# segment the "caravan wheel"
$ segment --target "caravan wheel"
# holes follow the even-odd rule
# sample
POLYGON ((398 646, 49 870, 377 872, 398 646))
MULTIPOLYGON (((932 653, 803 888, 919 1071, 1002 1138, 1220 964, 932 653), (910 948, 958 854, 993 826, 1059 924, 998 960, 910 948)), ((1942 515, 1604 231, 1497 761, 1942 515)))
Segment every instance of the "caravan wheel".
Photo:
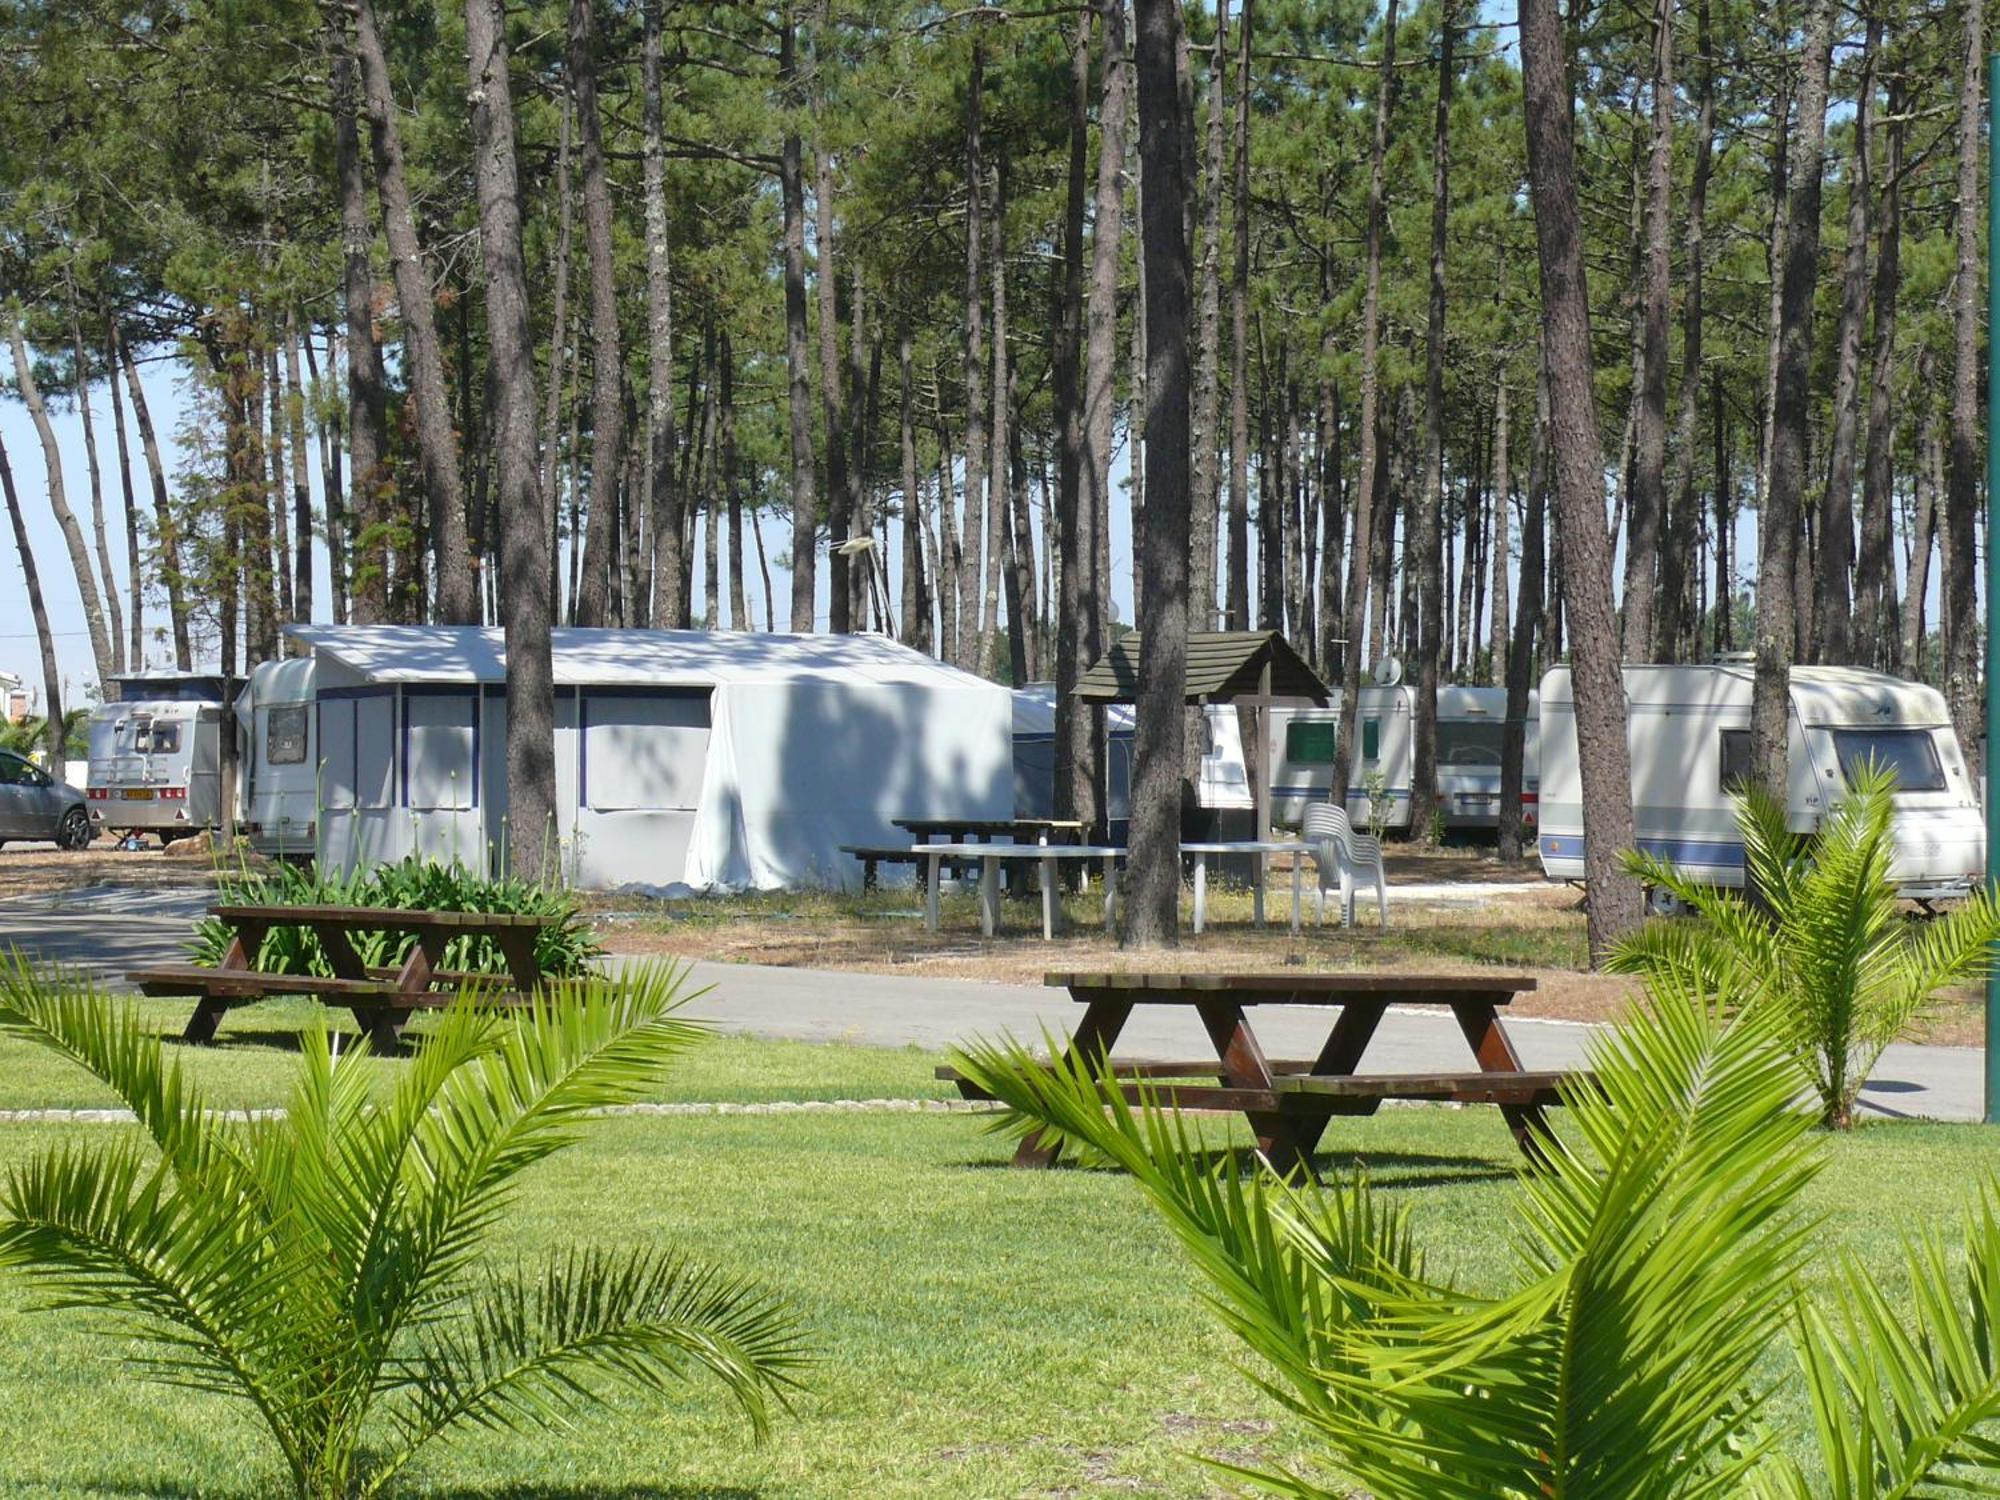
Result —
POLYGON ((1662 887, 1648 886, 1645 890, 1646 909, 1649 915, 1667 918, 1693 916, 1693 909, 1671 892, 1662 887))

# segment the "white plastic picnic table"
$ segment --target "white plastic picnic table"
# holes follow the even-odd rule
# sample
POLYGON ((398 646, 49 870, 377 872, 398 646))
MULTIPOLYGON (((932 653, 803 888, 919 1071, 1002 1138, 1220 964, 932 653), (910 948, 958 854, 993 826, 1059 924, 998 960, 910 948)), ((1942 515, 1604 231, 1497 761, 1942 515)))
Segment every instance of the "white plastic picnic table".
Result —
POLYGON ((1270 854, 1290 852, 1293 857, 1291 868, 1292 902, 1290 929, 1293 934, 1299 933, 1302 889, 1303 856, 1315 853, 1312 846, 1298 840, 1253 841, 1236 841, 1181 843, 1181 852, 1194 857, 1193 912, 1193 931, 1199 935, 1205 927, 1208 855, 1249 854, 1256 859, 1256 877, 1252 882, 1254 922, 1260 928, 1264 923, 1264 878, 1266 858, 1270 854))
POLYGON ((981 924, 983 936, 994 936, 999 926, 999 874, 1002 863, 1008 860, 1033 860, 1040 866, 1044 939, 1052 939, 1061 921, 1056 862, 1067 859, 1102 860, 1105 889, 1104 924, 1108 931, 1116 920, 1117 862, 1129 853, 1123 846, 1070 845, 1046 843, 924 843, 915 845, 912 852, 926 857, 926 928, 931 931, 939 930, 941 868, 944 861, 980 861, 981 924))

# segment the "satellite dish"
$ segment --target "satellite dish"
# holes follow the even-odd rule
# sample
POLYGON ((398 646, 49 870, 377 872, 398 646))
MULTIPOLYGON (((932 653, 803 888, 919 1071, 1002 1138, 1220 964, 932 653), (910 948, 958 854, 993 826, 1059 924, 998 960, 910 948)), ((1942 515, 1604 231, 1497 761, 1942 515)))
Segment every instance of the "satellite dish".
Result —
POLYGON ((1403 669, 1400 661, 1392 655, 1385 655, 1376 661, 1371 671, 1371 679, 1375 686, 1392 687, 1401 682, 1403 669))

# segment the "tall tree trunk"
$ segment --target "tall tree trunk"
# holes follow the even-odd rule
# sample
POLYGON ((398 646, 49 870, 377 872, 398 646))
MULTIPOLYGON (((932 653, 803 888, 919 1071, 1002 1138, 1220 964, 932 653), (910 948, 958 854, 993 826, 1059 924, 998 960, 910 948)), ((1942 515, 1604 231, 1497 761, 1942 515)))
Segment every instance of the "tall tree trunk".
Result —
MULTIPOLYGON (((1547 382, 1538 376, 1536 410, 1523 520, 1517 607, 1512 636, 1507 648, 1504 679, 1507 696, 1502 739, 1498 850, 1501 861, 1515 864, 1523 859, 1526 720, 1535 656, 1535 639, 1543 618, 1544 521, 1549 483, 1547 382)), ((1504 510, 1504 495, 1498 498, 1498 506, 1504 510)))
POLYGON ((814 630, 818 515, 814 468, 805 279, 802 145, 795 122, 798 86, 796 20, 789 3, 782 14, 779 78, 782 105, 790 112, 781 147, 780 176, 783 228, 792 534, 792 565, 790 627, 795 634, 814 630))
POLYGON ((1086 643, 1085 657, 1094 663, 1108 645, 1104 629, 1110 609, 1108 539, 1111 498, 1110 473, 1116 417, 1117 305, 1124 222, 1123 180, 1129 121, 1129 83, 1126 62, 1126 8, 1124 0, 1097 0, 1102 32, 1100 140, 1086 325, 1085 378, 1085 502, 1093 508, 1089 534, 1096 554, 1093 565, 1098 575, 1092 591, 1097 616, 1086 643))
POLYGON ((473 0, 465 7, 472 134, 495 407, 493 437, 504 577, 514 582, 503 596, 507 715, 508 867, 523 879, 555 878, 557 813, 555 802, 554 706, 548 590, 531 585, 549 575, 547 536, 537 480, 535 373, 529 299, 521 246, 521 215, 503 0, 473 0))
POLYGON ((66 767, 65 745, 66 729, 61 677, 52 633, 36 565, 4 440, 0 440, 0 487, 10 519, 40 653, 44 686, 46 770, 59 781, 63 779, 66 767))
MULTIPOLYGON (((323 527, 328 557, 331 617, 335 624, 347 624, 348 605, 343 496, 346 490, 342 479, 340 418, 323 412, 315 421, 320 451, 324 513, 323 527)), ((315 350, 308 328, 303 339, 308 378, 315 393, 320 391, 320 375, 315 350)), ((326 331, 329 381, 336 373, 339 366, 337 337, 330 322, 326 331)))
MULTIPOLYGON (((370 0, 351 0, 363 97, 369 120, 371 153, 403 331, 405 373, 415 413, 419 459, 430 510, 430 530, 436 574, 436 619, 443 624, 477 624, 481 612, 467 545, 464 496, 457 439, 447 395, 429 277, 415 224, 387 63, 370 0)), ((587 17, 589 0, 581 0, 587 17)))
POLYGON ((73 282, 67 286, 74 370, 74 396, 83 437, 90 493, 96 561, 102 577, 103 598, 108 617, 107 634, 113 670, 125 671, 125 642, 123 613, 117 578, 112 566, 105 513, 101 468, 99 463, 89 391, 88 365, 73 282))
MULTIPOLYGON (((652 624, 657 628, 684 629, 690 621, 689 602, 680 582, 684 571, 681 551, 683 498, 676 489, 674 463, 677 445, 673 399, 673 308, 664 139, 662 29, 665 0, 645 0, 642 6, 643 102, 643 191, 647 257, 647 493, 652 525, 652 624)), ((729 473, 724 480, 732 512, 732 623, 740 630, 744 619, 740 604, 742 577, 734 543, 740 541, 740 513, 729 473)))
POLYGON ((603 626, 610 617, 613 557, 617 548, 620 480, 623 462, 623 373, 610 194, 605 167, 598 96, 594 0, 570 0, 566 63, 575 101, 585 243, 591 293, 592 387, 590 485, 576 621, 581 626, 603 626))
POLYGON ((314 617, 313 518, 307 450, 306 408, 309 394, 302 382, 300 344, 305 335, 295 311, 287 310, 284 337, 288 390, 286 400, 291 452, 291 473, 295 543, 294 574, 291 605, 294 619, 309 623, 314 617))
POLYGON ((746 631, 755 628, 746 599, 743 564, 743 516, 736 429, 733 346, 727 325, 719 331, 718 350, 719 418, 721 429, 723 483, 728 515, 728 583, 730 598, 730 623, 733 630, 746 631))
POLYGON ((1957 200, 1955 217, 1956 277, 1951 294, 1953 341, 1948 482, 1944 508, 1943 565, 1947 595, 1957 606, 1942 613, 1945 635, 1945 690, 1963 751, 1972 767, 1985 765, 1981 684, 1982 622, 1975 607, 1976 539, 1982 433, 1979 406, 1979 215, 1983 200, 1979 189, 1980 133, 1983 93, 1980 65, 1984 44, 1983 0, 1963 0, 1962 67, 1959 93, 1957 200))
MULTIPOLYGON (((268 534, 275 538, 274 581, 280 609, 279 620, 296 619, 292 552, 287 501, 289 479, 286 464, 286 400, 277 347, 279 328, 274 325, 262 331, 265 338, 263 382, 266 394, 265 413, 268 429, 267 453, 269 462, 268 534)), ((275 627, 272 639, 275 647, 280 643, 275 627)))
POLYGON ((561 486, 558 473, 565 414, 574 410, 564 402, 566 357, 569 347, 568 300, 574 204, 569 170, 573 103, 566 78, 560 103, 558 147, 555 166, 558 225, 553 272, 553 312, 543 426, 539 483, 544 506, 548 549, 552 564, 550 581, 552 614, 561 613, 564 600, 556 567, 561 555, 561 486))
POLYGON ((133 400, 134 415, 147 465, 153 499, 156 548, 159 568, 167 594, 177 669, 184 671, 192 670, 193 656, 183 562, 177 526, 172 510, 160 447, 133 356, 115 319, 111 325, 114 350, 133 400))
POLYGON ((1443 579, 1440 572, 1440 533, 1444 507, 1443 443, 1446 294, 1445 266, 1449 197, 1450 117, 1453 82, 1455 6, 1447 0, 1441 11, 1433 142, 1433 177, 1428 306, 1426 328, 1425 473, 1422 492, 1415 507, 1414 547, 1420 588, 1416 703, 1413 715, 1413 757, 1410 831, 1415 838, 1428 839, 1436 810, 1436 710, 1444 604, 1443 579))
MULTIPOLYGON (((1144 534, 1145 477, 1143 413, 1146 409, 1146 274, 1143 254, 1136 254, 1135 301, 1129 321, 1130 337, 1130 379, 1126 421, 1129 519, 1129 532, 1135 540, 1131 578, 1133 620, 1137 620, 1144 605, 1141 595, 1143 581, 1136 563, 1138 537, 1144 534)), ((1138 151, 1138 122, 1134 113, 1130 151, 1132 193, 1128 216, 1132 223, 1143 222, 1144 198, 1143 170, 1138 151)))
MULTIPOLYGON (((1226 625, 1231 631, 1250 628, 1248 514, 1249 416, 1248 292, 1250 255, 1249 152, 1255 0, 1243 0, 1239 36, 1233 179, 1234 226, 1231 289, 1231 416, 1226 625)), ((1393 18, 1395 0, 1389 0, 1393 18)))
POLYGON ((998 667, 998 593, 1005 589, 1010 631, 1010 660, 1025 657, 1025 644, 1018 612, 1023 603, 1011 535, 1013 512, 1016 504, 1011 461, 1010 407, 1013 393, 1007 337, 1006 216, 1009 167, 1003 152, 997 164, 992 216, 991 275, 993 362, 991 445, 989 469, 984 618, 991 623, 984 639, 982 674, 995 677, 998 667), (1003 562, 1008 577, 1001 578, 1003 562))
POLYGON ((1647 170, 1643 268, 1641 375, 1637 398, 1634 463, 1626 535, 1624 653, 1627 660, 1645 660, 1654 648, 1657 567, 1666 494, 1668 328, 1671 287, 1670 252, 1674 114, 1674 0, 1654 0, 1653 17, 1652 128, 1647 170))
POLYGON ((128 566, 130 635, 127 656, 130 670, 139 671, 145 668, 143 598, 145 570, 140 549, 137 503, 131 473, 131 458, 118 361, 114 318, 105 316, 105 372, 112 408, 128 566))
POLYGON ((982 306, 984 162, 982 119, 984 55, 982 35, 975 28, 966 98, 965 133, 967 191, 963 356, 962 371, 965 412, 963 459, 962 548, 966 563, 960 573, 958 665, 971 671, 984 667, 993 607, 992 559, 984 575, 990 586, 982 593, 982 537, 986 535, 987 424, 983 310, 982 306))
POLYGON ((1174 0, 1138 0, 1135 47, 1143 179, 1142 251, 1147 269, 1147 523, 1143 539, 1135 539, 1135 557, 1143 574, 1139 687, 1135 741, 1127 945, 1141 947, 1177 945, 1180 880, 1181 792, 1184 756, 1190 491, 1188 404, 1189 265, 1183 215, 1186 187, 1174 63, 1179 14, 1174 0))
POLYGON ((385 382, 374 322, 374 288, 370 258, 373 237, 360 149, 357 90, 352 40, 338 17, 328 21, 333 55, 332 92, 336 164, 342 228, 343 294, 347 331, 348 438, 351 499, 348 537, 350 613, 355 624, 380 624, 389 618, 388 518, 394 510, 394 474, 388 455, 385 382))
MULTIPOLYGON (((1910 557, 1906 583, 1902 624, 1904 671, 1915 680, 1932 680, 1924 646, 1924 624, 1932 557, 1937 537, 1937 500, 1942 486, 1937 482, 1944 469, 1944 446, 1935 414, 1926 420, 1919 445, 1918 469, 1915 481, 1910 529, 1910 557)), ((1927 362, 1919 361, 1920 377, 1927 362)))
POLYGON ((953 454, 941 400, 935 414, 938 439, 938 486, 936 527, 938 534, 941 568, 933 573, 939 581, 940 625, 939 656, 955 665, 961 658, 964 624, 961 613, 964 590, 965 562, 962 537, 957 526, 954 499, 953 454))
POLYGON ((1213 629, 1216 611, 1217 528, 1220 508, 1220 376, 1222 216, 1226 126, 1225 76, 1228 64, 1227 36, 1229 0, 1216 0, 1214 34, 1208 66, 1206 141, 1200 192, 1200 245, 1193 461, 1192 544, 1190 571, 1191 629, 1213 629))
POLYGON ((1602 450, 1595 417, 1591 341, 1564 37, 1556 0, 1521 0, 1520 22, 1529 173, 1540 265, 1544 357, 1549 393, 1551 455, 1563 550, 1565 599, 1573 630, 1573 684, 1585 828, 1589 942, 1593 963, 1601 963, 1614 943, 1637 926, 1641 917, 1639 887, 1619 868, 1622 851, 1633 846, 1630 758, 1612 591, 1610 538, 1604 526, 1602 450))
POLYGON ((1085 194, 1087 161, 1091 9, 1080 13, 1072 45, 1069 129, 1063 232, 1060 331, 1054 379, 1061 422, 1055 547, 1061 560, 1057 573, 1054 728, 1056 771, 1053 798, 1054 816, 1097 828, 1100 741, 1092 734, 1093 713, 1078 706, 1073 695, 1079 678, 1100 653, 1095 565, 1098 492, 1109 476, 1099 480, 1085 399, 1083 359, 1085 194))
POLYGON ((1735 577, 1734 572, 1734 517, 1730 455, 1727 441, 1722 372, 1719 367, 1711 375, 1712 438, 1714 455, 1714 494, 1716 537, 1715 575, 1716 617, 1715 648, 1718 652, 1734 650, 1735 577))
POLYGON ((1353 767, 1354 730, 1363 663, 1362 635, 1372 566, 1378 490, 1383 467, 1379 447, 1380 389, 1381 269, 1387 140, 1396 91, 1395 40, 1398 0, 1387 0, 1383 34, 1383 55, 1378 74, 1364 230, 1365 283, 1362 324, 1359 479, 1353 517, 1344 620, 1345 645, 1342 655, 1342 704, 1329 792, 1333 807, 1344 810, 1353 767))
POLYGON ((921 518, 922 502, 919 490, 910 328, 906 322, 898 338, 900 470, 902 496, 901 517, 901 613, 900 634, 903 641, 919 650, 930 650, 925 593, 921 518))
POLYGON ((1508 600, 1511 507, 1510 428, 1509 393, 1504 365, 1496 382, 1492 471, 1491 536, 1488 558, 1490 570, 1489 682, 1496 687, 1506 687, 1509 649, 1508 600))
MULTIPOLYGON (((871 345, 867 331, 864 258, 857 254, 850 260, 849 384, 854 396, 850 419, 852 453, 849 470, 851 533, 859 537, 871 537, 872 509, 870 502, 871 442, 879 414, 881 347, 878 339, 871 345)), ((862 629, 877 557, 886 583, 888 560, 885 553, 862 553, 862 567, 849 570, 847 588, 849 618, 862 629)), ((830 443, 843 440, 830 435, 830 443)))
POLYGON ((1875 6, 1867 17, 1854 120, 1854 148, 1847 176, 1848 203, 1840 317, 1836 334, 1837 366, 1826 483, 1820 514, 1817 586, 1819 659, 1836 664, 1858 664, 1871 653, 1873 644, 1852 634, 1850 617, 1850 578, 1855 561, 1853 492, 1856 442, 1860 413, 1860 373, 1863 328, 1868 292, 1869 130, 1882 25, 1875 6))
POLYGON ((1795 651, 1795 588, 1803 507, 1814 302, 1817 275, 1823 147, 1833 23, 1832 0, 1814 0, 1808 17, 1795 146, 1790 173, 1792 185, 1780 302, 1780 351, 1768 489, 1761 506, 1757 606, 1756 660, 1751 731, 1755 775, 1774 796, 1784 797, 1787 780, 1790 669, 1795 651))
POLYGON ((1344 576, 1346 511, 1344 436, 1339 388, 1331 372, 1335 335, 1330 325, 1321 336, 1321 410, 1317 450, 1320 466, 1322 543, 1319 591, 1319 665, 1323 676, 1331 676, 1341 663, 1345 645, 1336 639, 1345 629, 1342 597, 1344 576))
POLYGON ((18 308, 10 310, 8 325, 18 389, 36 430, 43 451, 50 508, 64 536, 69 551, 99 682, 106 683, 116 669, 97 584, 81 529, 66 501, 60 450, 27 354, 18 308))
POLYGON ((1689 628, 1689 562, 1695 555, 1700 526, 1695 457, 1701 389, 1707 194, 1712 169, 1715 114, 1714 62, 1709 0, 1696 0, 1696 35, 1700 77, 1693 173, 1684 234, 1687 275, 1683 317, 1683 349, 1673 466, 1674 479, 1669 489, 1665 540, 1659 559, 1660 590, 1652 659, 1662 662, 1679 660, 1690 636, 1699 632, 1689 628))
POLYGON ((1905 668, 1896 591, 1893 513, 1896 418, 1893 406, 1897 301, 1900 287, 1900 213, 1905 125, 1903 83, 1899 70, 1891 70, 1887 96, 1887 141, 1872 299, 1872 345, 1860 547, 1856 577, 1855 634, 1860 659, 1866 664, 1900 674, 1905 668))
POLYGON ((841 548, 852 532, 853 493, 844 443, 846 424, 841 362, 839 357, 834 217, 834 167, 824 114, 825 71, 829 66, 830 0, 819 0, 813 38, 814 80, 811 92, 814 127, 815 288, 818 308, 821 407, 825 439, 826 496, 828 529, 829 631, 846 634, 856 628, 853 615, 849 557, 841 548))

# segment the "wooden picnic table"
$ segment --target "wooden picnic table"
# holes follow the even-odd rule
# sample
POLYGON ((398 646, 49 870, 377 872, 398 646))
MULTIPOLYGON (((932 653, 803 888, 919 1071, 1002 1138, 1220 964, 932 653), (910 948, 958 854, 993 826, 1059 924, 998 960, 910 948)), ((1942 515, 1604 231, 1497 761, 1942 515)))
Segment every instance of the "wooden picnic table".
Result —
MULTIPOLYGON (((1278 1172, 1311 1171, 1311 1155, 1332 1116, 1373 1114, 1387 1098, 1497 1103, 1523 1152, 1535 1156, 1545 1108, 1560 1102, 1558 1090, 1571 1074, 1526 1071, 1501 1022, 1498 1010, 1537 985, 1526 975, 1414 975, 1265 973, 1162 973, 1066 972, 1045 974, 1046 985, 1066 988, 1086 1010, 1069 1043, 1069 1056, 1112 1068, 1129 1100, 1141 1097, 1141 1080, 1166 1080, 1148 1091, 1162 1105, 1243 1112, 1264 1154, 1278 1172), (1363 1075, 1358 1070, 1368 1045, 1390 1005, 1446 1008, 1453 1015, 1478 1064, 1478 1071, 1363 1075), (1215 1052, 1213 1061, 1118 1061, 1109 1055, 1135 1006, 1184 1005, 1199 1015, 1215 1052), (1249 1020, 1250 1010, 1269 1005, 1338 1007, 1339 1013, 1316 1057, 1308 1060, 1268 1059, 1249 1020)), ((1062 1145, 1030 1136, 1016 1152, 1015 1165, 1047 1167, 1057 1162, 1062 1145)), ((988 1097, 947 1068, 967 1097, 988 1097)))
POLYGON ((919 842, 988 843, 1004 838, 1015 842, 1037 844, 1079 842, 1086 826, 1081 821, 1035 818, 980 819, 953 818, 909 818, 891 820, 893 826, 903 829, 919 842))
POLYGON ((936 932, 940 924, 940 887, 943 864, 977 862, 980 868, 980 909, 982 934, 991 938, 998 931, 1000 915, 999 872, 1003 863, 1026 861, 1040 869, 1044 939, 1052 939, 1061 926, 1062 912, 1057 885, 1058 866, 1061 861, 1101 861, 1105 891, 1104 924, 1108 932, 1116 918, 1117 864, 1130 852, 1125 847, 1067 844, 987 843, 927 843, 915 845, 913 852, 926 860, 926 894, 925 917, 927 930, 936 932))
POLYGON ((182 1037, 190 1043, 210 1043, 228 1009, 276 995, 305 995, 348 1008, 381 1052, 393 1051, 413 1012, 448 1005, 463 985, 491 987, 480 1002, 501 1006, 526 1004, 545 982, 535 951, 539 932, 561 919, 552 915, 414 910, 365 907, 218 904, 208 912, 232 927, 232 939, 221 963, 214 967, 191 964, 160 966, 131 972, 127 978, 148 995, 194 995, 198 1002, 182 1037), (262 973, 255 968, 257 956, 273 927, 295 926, 314 933, 334 973, 332 977, 262 973), (508 966, 505 976, 445 969, 445 951, 453 938, 490 938, 508 966), (415 939, 404 961, 394 968, 367 965, 355 945, 356 935, 377 932, 408 934, 415 939))

